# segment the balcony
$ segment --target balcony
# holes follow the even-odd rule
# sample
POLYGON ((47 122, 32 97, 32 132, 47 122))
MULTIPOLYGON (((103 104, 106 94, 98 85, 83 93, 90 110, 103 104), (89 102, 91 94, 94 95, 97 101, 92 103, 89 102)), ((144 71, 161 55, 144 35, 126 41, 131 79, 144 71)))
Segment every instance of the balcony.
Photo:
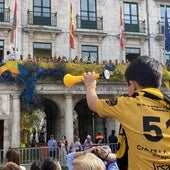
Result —
POLYGON ((92 29, 99 30, 103 30, 103 17, 91 17, 88 19, 89 18, 82 16, 78 16, 77 14, 76 19, 76 24, 77 22, 76 27, 79 29, 92 29))
POLYGON ((145 20, 141 21, 140 19, 140 21, 134 20, 124 20, 124 35, 125 39, 140 39, 142 41, 148 39, 148 37, 146 33, 146 27, 145 20))
POLYGON ((31 37, 33 38, 34 34, 39 32, 44 33, 48 33, 52 34, 52 36, 54 39, 56 34, 60 34, 61 32, 62 31, 57 28, 57 12, 53 13, 45 12, 42 13, 42 12, 29 11, 28 9, 27 14, 27 24, 23 29, 25 32, 29 32, 31 37))
POLYGON ((106 36, 106 33, 103 32, 103 17, 92 17, 88 18, 85 16, 81 16, 77 15, 76 18, 76 24, 75 35, 79 36, 79 38, 84 36, 88 36, 92 37, 90 36, 96 37, 100 40, 102 40, 100 39, 106 36))
POLYGON ((29 11, 28 9, 27 14, 28 19, 27 17, 28 26, 29 25, 38 25, 51 26, 56 27, 57 25, 57 12, 55 13, 50 13, 46 12, 40 13, 42 12, 29 11))
POLYGON ((158 21, 157 23, 157 27, 158 33, 155 38, 155 39, 160 41, 164 41, 164 22, 158 21))
POLYGON ((10 8, 0 8, 0 21, 1 29, 7 29, 7 30, 11 29, 12 25, 10 22, 10 8))

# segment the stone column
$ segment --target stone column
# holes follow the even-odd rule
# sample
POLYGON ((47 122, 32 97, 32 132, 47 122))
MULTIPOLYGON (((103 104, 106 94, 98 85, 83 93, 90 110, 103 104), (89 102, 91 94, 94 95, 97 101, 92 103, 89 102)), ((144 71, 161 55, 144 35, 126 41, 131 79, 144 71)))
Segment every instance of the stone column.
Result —
POLYGON ((13 148, 20 147, 20 99, 18 94, 13 94, 12 97, 12 120, 11 118, 12 122, 12 126, 11 141, 11 147, 13 148))
POLYGON ((66 99, 65 114, 65 134, 67 138, 68 142, 68 145, 72 144, 70 143, 73 142, 73 107, 72 96, 70 95, 66 95, 66 99))

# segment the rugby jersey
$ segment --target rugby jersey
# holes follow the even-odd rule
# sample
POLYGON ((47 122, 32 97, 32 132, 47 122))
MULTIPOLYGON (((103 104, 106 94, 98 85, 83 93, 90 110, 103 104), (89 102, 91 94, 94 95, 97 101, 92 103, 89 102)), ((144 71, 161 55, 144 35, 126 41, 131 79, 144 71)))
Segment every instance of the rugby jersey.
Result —
POLYGON ((128 170, 170 170, 170 106, 163 100, 164 96, 159 89, 148 88, 139 90, 134 93, 133 97, 125 96, 121 96, 117 98, 109 99, 98 99, 96 105, 96 109, 99 116, 104 117, 111 117, 119 121, 122 125, 125 130, 128 142, 129 147, 128 154, 128 170), (144 95, 148 93, 150 95, 144 95))

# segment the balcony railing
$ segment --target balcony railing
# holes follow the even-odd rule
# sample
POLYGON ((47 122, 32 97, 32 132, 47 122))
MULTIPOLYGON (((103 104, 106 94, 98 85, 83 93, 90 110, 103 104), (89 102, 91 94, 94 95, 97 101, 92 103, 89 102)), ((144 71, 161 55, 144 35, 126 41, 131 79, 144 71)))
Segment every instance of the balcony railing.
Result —
POLYGON ((0 8, 0 22, 10 22, 10 8, 0 8))
POLYGON ((145 33, 146 32, 145 21, 146 20, 142 21, 138 21, 134 20, 136 21, 130 20, 132 21, 128 20, 124 20, 124 26, 125 32, 130 32, 145 33))
POLYGON ((164 22, 159 21, 157 22, 158 28, 158 34, 164 34, 164 22))
POLYGON ((89 18, 82 16, 78 16, 77 14, 76 19, 76 27, 82 29, 90 29, 103 30, 103 17, 90 17, 90 19, 87 19, 89 18))
POLYGON ((52 26, 56 27, 57 25, 57 11, 56 13, 42 12, 44 13, 32 11, 29 11, 28 9, 27 14, 28 19, 27 17, 28 26, 29 25, 39 25, 52 26))

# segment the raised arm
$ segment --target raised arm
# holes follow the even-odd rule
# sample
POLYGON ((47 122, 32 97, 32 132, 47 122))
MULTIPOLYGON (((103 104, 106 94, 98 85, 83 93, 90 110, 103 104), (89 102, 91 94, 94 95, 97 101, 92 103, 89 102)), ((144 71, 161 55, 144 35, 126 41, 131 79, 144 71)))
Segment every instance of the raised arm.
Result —
POLYGON ((89 73, 84 73, 84 81, 86 93, 86 98, 88 106, 92 111, 96 112, 96 103, 98 99, 98 97, 96 93, 96 79, 94 78, 95 72, 87 72, 89 73))

